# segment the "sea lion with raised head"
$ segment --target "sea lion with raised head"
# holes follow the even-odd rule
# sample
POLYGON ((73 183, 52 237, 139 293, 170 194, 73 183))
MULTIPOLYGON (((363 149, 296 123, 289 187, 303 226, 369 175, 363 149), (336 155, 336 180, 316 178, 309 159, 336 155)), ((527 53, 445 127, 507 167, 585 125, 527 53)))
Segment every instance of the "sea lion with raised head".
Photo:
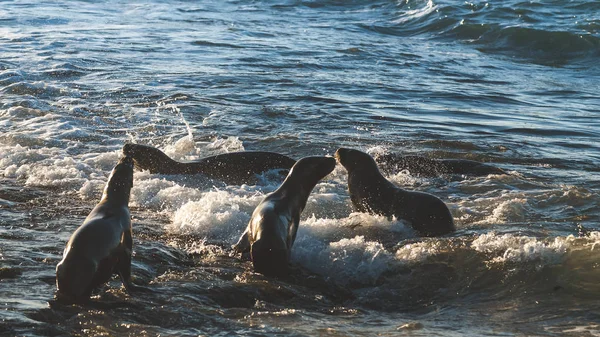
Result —
POLYGON ((387 154, 375 154, 374 158, 381 171, 387 174, 394 174, 406 170, 412 175, 426 177, 437 177, 443 175, 453 174, 471 176, 485 176, 491 174, 508 174, 500 168, 484 163, 476 161, 463 159, 433 159, 421 156, 411 155, 404 156, 396 153, 389 153, 387 154))
POLYGON ((128 205, 133 181, 133 171, 134 165, 131 157, 126 156, 121 159, 112 171, 104 190, 101 200, 86 218, 83 223, 71 236, 63 253, 63 258, 56 267, 57 299, 74 303, 86 302, 94 289, 107 282, 114 273, 118 273, 125 288, 130 295, 132 291, 147 289, 142 287, 134 285, 131 278, 132 230, 128 205))
POLYGON ((295 240, 301 214, 306 204, 308 198, 315 185, 335 168, 336 160, 331 157, 312 156, 300 159, 291 169, 285 180, 278 189, 265 197, 254 211, 246 229, 233 249, 240 254, 249 251, 255 271, 268 275, 281 275, 286 273, 292 246, 295 240))
POLYGON ((452 216, 448 208, 442 200, 428 193, 404 190, 398 187, 383 177, 374 159, 366 153, 357 150, 341 148, 336 151, 335 157, 346 169, 348 173, 348 187, 352 203, 359 212, 363 212, 382 215, 408 221, 412 227, 422 236, 435 236, 449 233, 455 230, 452 216))
POLYGON ((147 145, 133 144, 125 144, 122 151, 126 155, 130 156, 134 159, 135 167, 141 170, 148 170, 152 173, 167 174, 202 174, 210 178, 220 180, 228 184, 238 184, 249 183, 255 180, 257 175, 269 170, 278 169, 289 170, 295 163, 294 159, 278 153, 253 151, 236 152, 221 154, 204 158, 197 161, 189 162, 183 162, 175 161, 163 152, 156 148, 147 145))

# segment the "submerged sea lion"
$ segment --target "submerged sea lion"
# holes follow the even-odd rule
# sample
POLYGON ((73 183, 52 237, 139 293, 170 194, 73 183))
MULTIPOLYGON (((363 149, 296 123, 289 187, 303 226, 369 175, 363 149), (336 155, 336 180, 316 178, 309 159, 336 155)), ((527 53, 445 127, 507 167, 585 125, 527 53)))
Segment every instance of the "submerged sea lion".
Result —
POLYGON ((306 204, 308 197, 315 185, 335 168, 336 162, 335 158, 314 156, 302 158, 293 166, 285 180, 277 190, 267 195, 255 209, 246 229, 233 249, 240 254, 249 250, 255 271, 268 275, 280 275, 286 272, 291 249, 295 239, 301 214, 306 204))
POLYGON ((505 171, 497 167, 477 161, 462 159, 433 159, 414 155, 404 156, 395 153, 389 154, 375 155, 374 158, 381 170, 387 174, 394 174, 407 169, 414 176, 435 177, 446 174, 455 174, 477 176, 483 176, 491 174, 507 174, 505 171))
POLYGON ((373 158, 366 153, 357 150, 341 148, 336 151, 335 157, 348 170, 348 187, 352 203, 359 212, 365 212, 387 216, 391 216, 408 221, 411 225, 420 235, 429 236, 434 236, 446 234, 455 230, 453 219, 448 208, 442 200, 428 193, 409 191, 399 188, 382 176, 373 158))
POLYGON ((131 157, 123 157, 114 168, 105 187, 101 200, 70 238, 63 253, 63 258, 56 267, 56 284, 58 289, 57 296, 59 300, 78 303, 87 301, 94 289, 107 282, 114 273, 118 273, 128 293, 137 290, 145 290, 145 288, 134 285, 131 280, 132 229, 128 204, 133 181, 133 161, 131 157))
POLYGON ((220 180, 228 184, 239 184, 248 183, 254 180, 256 175, 272 169, 284 169, 289 170, 294 164, 296 160, 281 154, 270 152, 254 152, 250 151, 229 153, 217 155, 205 158, 192 162, 179 162, 172 159, 163 152, 156 148, 150 146, 135 144, 125 144, 123 148, 123 154, 133 157, 135 163, 135 167, 141 170, 148 170, 152 173, 167 174, 202 174, 208 177, 220 180))

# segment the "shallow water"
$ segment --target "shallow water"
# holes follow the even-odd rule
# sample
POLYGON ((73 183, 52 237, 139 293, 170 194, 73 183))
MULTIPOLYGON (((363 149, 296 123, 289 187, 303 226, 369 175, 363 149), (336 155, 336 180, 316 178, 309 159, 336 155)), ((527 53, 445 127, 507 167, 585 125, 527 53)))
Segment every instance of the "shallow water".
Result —
POLYGON ((600 335, 599 135, 600 7, 596 1, 505 2, 400 1, 273 1, 59 2, 7 1, 0 10, 0 335, 56 336, 61 335, 228 335, 595 336, 600 335), (346 189, 346 172, 339 166, 314 189, 303 215, 292 255, 292 274, 280 280, 253 273, 250 262, 233 255, 230 246, 238 240, 255 206, 280 183, 277 174, 267 173, 254 185, 230 186, 198 176, 157 175, 136 171, 130 204, 134 228, 134 279, 155 292, 129 298, 116 277, 84 307, 54 304, 54 270, 68 238, 94 206, 125 141, 155 145, 177 160, 192 160, 220 153, 248 150, 275 151, 294 157, 331 154, 340 146, 356 148, 372 153, 395 152, 438 158, 462 158, 487 162, 508 171, 509 175, 421 177, 404 171, 387 177, 401 187, 435 194, 448 204, 459 230, 443 238, 418 238, 404 222, 353 212, 346 189))

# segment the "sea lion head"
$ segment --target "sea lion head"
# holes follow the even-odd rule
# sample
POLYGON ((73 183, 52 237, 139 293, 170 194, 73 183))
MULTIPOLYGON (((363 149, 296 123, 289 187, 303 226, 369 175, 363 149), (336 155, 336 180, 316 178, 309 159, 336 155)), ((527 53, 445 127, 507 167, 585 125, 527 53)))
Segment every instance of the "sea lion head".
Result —
POLYGON ((133 159, 129 156, 125 156, 120 159, 118 163, 113 169, 108 179, 103 195, 103 199, 108 198, 128 201, 131 189, 133 186, 133 170, 134 166, 133 159))
POLYGON ((313 186, 317 184, 317 182, 332 172, 336 165, 336 161, 333 157, 315 156, 308 156, 310 157, 305 157, 297 161, 291 169, 287 177, 293 176, 302 181, 304 181, 313 186))
POLYGON ((115 167, 114 167, 108 180, 109 181, 107 185, 112 189, 117 189, 128 188, 130 189, 133 185, 133 173, 134 163, 133 158, 129 156, 126 156, 121 158, 115 167))
POLYGON ((364 152, 358 150, 345 148, 340 148, 335 152, 335 157, 339 162, 343 166, 350 172, 355 170, 364 169, 374 168, 378 171, 377 165, 374 159, 368 154, 364 152))
POLYGON ((158 149, 153 147, 139 144, 128 143, 123 146, 122 151, 123 155, 127 157, 132 157, 135 167, 140 170, 149 170, 152 174, 161 171, 169 171, 171 164, 172 166, 175 162, 164 153, 158 149))

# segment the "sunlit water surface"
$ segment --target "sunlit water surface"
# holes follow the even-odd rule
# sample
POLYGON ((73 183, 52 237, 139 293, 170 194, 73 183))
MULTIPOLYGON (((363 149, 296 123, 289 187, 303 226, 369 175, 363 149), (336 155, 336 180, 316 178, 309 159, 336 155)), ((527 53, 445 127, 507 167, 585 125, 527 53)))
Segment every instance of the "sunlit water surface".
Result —
POLYGON ((156 336, 238 335, 529 336, 600 336, 599 112, 600 108, 600 3, 596 1, 504 1, 500 2, 412 1, 168 1, 135 2, 3 1, 0 10, 0 334, 38 336, 79 335, 156 336), (442 238, 418 238, 404 222, 353 212, 347 192, 345 170, 339 166, 314 189, 304 213, 293 251, 291 276, 277 280, 252 272, 251 263, 233 255, 230 247, 239 238, 256 204, 279 185, 278 175, 267 173, 254 185, 230 186, 198 176, 165 176, 136 171, 130 204, 134 227, 134 279, 154 292, 129 298, 115 277, 86 307, 53 305, 55 268, 68 238, 94 206, 125 141, 155 145, 177 160, 192 160, 220 153, 248 150, 275 151, 294 157, 332 154, 340 145, 366 151, 417 154, 435 158, 461 158, 488 162, 510 172, 506 175, 421 177, 404 171, 387 177, 403 188, 434 193, 448 204, 459 230, 442 238))

